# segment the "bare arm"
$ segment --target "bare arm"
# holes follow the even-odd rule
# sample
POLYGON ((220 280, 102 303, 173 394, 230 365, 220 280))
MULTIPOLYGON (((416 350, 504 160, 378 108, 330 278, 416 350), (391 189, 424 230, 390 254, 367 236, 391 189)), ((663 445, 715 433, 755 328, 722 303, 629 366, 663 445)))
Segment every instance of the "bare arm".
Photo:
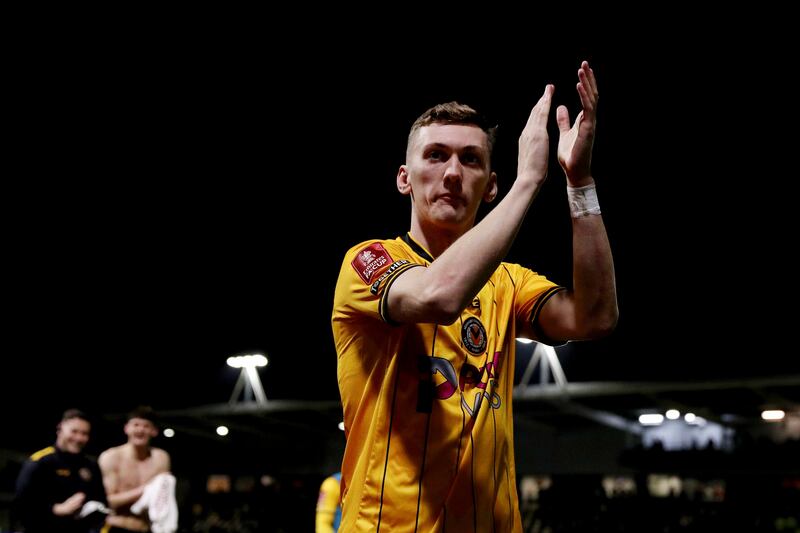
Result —
POLYGON ((163 450, 157 449, 154 451, 160 452, 161 457, 159 461, 159 466, 158 473, 167 473, 171 471, 171 458, 168 452, 163 450))
POLYGON ((114 449, 110 449, 101 453, 98 459, 98 463, 103 477, 103 483, 110 503, 110 498, 112 494, 116 493, 119 481, 118 478, 116 454, 114 449))
POLYGON ((549 84, 532 110, 519 142, 518 176, 506 197, 479 223, 459 238, 426 268, 409 269, 397 278, 389 293, 388 305, 390 318, 399 323, 452 323, 486 282, 508 252, 530 206, 546 176, 549 150, 546 126, 554 87, 549 84))
MULTIPOLYGON (((544 306, 539 317, 539 323, 545 333, 553 339, 574 340, 595 338, 608 334, 615 327, 618 315, 613 258, 602 217, 598 214, 573 218, 573 289, 555 294, 544 306)), ((579 187, 595 184, 590 169, 592 146, 595 132, 596 110, 599 95, 595 75, 585 60, 578 71, 579 81, 577 88, 583 108, 571 127, 569 121, 569 115, 566 107, 560 105, 557 111, 557 120, 560 132, 558 151, 559 162, 566 173, 569 187, 579 187)))

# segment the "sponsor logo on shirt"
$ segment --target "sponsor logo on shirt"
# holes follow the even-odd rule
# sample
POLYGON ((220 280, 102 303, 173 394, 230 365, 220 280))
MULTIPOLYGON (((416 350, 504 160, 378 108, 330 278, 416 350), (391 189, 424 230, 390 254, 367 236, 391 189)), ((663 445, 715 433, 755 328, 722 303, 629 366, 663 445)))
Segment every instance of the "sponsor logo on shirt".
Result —
POLYGON ((427 413, 432 412, 434 400, 447 400, 452 397, 457 390, 461 389, 461 407, 472 417, 476 417, 480 410, 485 400, 492 409, 499 409, 502 405, 502 400, 498 390, 500 352, 495 352, 490 362, 487 353, 484 366, 477 367, 465 362, 458 376, 451 362, 441 357, 421 355, 418 360, 419 380, 416 412, 427 413), (467 399, 472 396, 472 403, 467 399))
POLYGON ((379 243, 374 243, 359 251, 351 264, 361 278, 366 284, 370 284, 372 279, 376 274, 381 272, 383 268, 391 264, 393 260, 384 247, 379 243))
POLYGON ((84 467, 78 470, 80 478, 87 482, 91 480, 92 476, 91 472, 88 468, 84 467))
POLYGON ((372 285, 370 290, 372 294, 377 294, 381 283, 393 272, 397 270, 401 266, 409 263, 409 260, 402 259, 404 260, 399 260, 391 264, 387 270, 382 274, 379 277, 372 285))

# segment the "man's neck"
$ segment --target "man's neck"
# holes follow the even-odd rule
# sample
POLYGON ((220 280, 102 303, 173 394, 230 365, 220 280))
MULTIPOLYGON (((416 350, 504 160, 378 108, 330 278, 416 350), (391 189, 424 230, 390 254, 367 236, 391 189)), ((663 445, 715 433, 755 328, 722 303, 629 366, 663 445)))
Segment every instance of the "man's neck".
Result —
POLYGON ((149 444, 143 445, 135 445, 132 443, 126 443, 130 451, 136 459, 141 460, 145 459, 150 456, 151 452, 151 448, 149 444))
POLYGON ((425 230, 418 222, 412 220, 411 228, 409 233, 414 240, 430 253, 434 259, 438 257, 458 239, 465 231, 460 232, 443 230, 442 228, 429 229, 425 230))

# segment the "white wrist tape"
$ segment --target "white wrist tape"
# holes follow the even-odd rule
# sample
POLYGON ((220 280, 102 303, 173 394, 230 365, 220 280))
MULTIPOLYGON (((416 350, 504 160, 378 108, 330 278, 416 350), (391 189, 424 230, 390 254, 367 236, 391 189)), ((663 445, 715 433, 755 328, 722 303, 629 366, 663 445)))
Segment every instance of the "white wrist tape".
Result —
POLYGON ((590 215, 599 215, 601 212, 596 192, 595 184, 574 188, 569 186, 567 188, 568 201, 572 218, 578 218, 590 215))

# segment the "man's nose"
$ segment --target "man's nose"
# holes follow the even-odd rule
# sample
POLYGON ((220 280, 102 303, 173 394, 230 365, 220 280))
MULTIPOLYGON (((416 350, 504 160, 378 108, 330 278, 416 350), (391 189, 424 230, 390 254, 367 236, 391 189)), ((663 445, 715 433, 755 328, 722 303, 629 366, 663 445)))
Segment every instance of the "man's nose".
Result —
POLYGON ((462 174, 463 168, 457 155, 453 154, 450 158, 446 166, 444 174, 444 180, 448 182, 456 182, 462 180, 462 174))

